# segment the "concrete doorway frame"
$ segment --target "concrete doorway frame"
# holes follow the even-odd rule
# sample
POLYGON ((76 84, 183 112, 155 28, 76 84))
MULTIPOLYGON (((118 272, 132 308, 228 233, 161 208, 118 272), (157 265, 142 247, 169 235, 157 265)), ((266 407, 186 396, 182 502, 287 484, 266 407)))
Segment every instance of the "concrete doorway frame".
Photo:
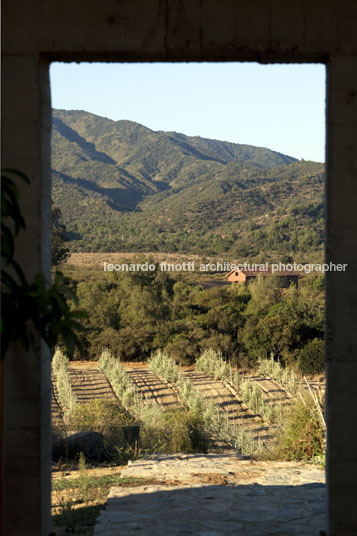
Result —
MULTIPOLYGON (((326 262, 348 263, 348 272, 328 273, 326 280, 326 307, 328 459, 327 466, 329 535, 350 536, 357 533, 357 451, 354 446, 357 439, 357 332, 355 325, 357 314, 357 179, 357 34, 355 27, 357 3, 351 0, 309 1, 258 0, 251 2, 236 0, 120 0, 76 0, 39 0, 29 3, 18 0, 3 0, 4 31, 3 36, 3 166, 21 169, 31 178, 31 188, 21 187, 23 212, 28 226, 19 243, 18 258, 30 280, 40 269, 49 275, 50 156, 51 102, 48 70, 51 61, 169 62, 174 61, 245 61, 299 63, 314 62, 325 63, 327 68, 327 111, 326 262)), ((27 355, 15 344, 8 353, 2 367, 2 527, 5 536, 20 534, 49 536, 50 530, 50 356, 40 343, 27 355)))

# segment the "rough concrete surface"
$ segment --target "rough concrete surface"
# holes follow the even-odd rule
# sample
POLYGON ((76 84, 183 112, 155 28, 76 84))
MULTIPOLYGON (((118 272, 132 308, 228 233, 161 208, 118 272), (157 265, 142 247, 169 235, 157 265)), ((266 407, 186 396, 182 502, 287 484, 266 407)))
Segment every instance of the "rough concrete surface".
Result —
POLYGON ((157 456, 151 459, 135 461, 122 471, 122 476, 147 478, 153 482, 139 487, 127 488, 112 487, 110 492, 106 507, 97 520, 95 536, 135 535, 150 536, 175 536, 188 535, 211 536, 245 535, 254 536, 288 536, 293 535, 310 536, 317 535, 326 527, 325 516, 326 507, 325 480, 324 472, 319 467, 297 462, 260 462, 242 459, 233 454, 213 455, 157 456))

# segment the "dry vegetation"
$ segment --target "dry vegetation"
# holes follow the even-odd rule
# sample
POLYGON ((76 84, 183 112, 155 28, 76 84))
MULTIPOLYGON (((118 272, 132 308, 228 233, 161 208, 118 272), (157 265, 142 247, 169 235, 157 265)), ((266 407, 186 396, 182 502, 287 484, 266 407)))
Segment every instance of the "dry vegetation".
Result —
MULTIPOLYGON (((57 420, 60 406, 63 410, 65 420, 72 423, 76 405, 96 399, 105 399, 119 402, 132 416, 132 420, 143 424, 142 432, 146 449, 155 448, 153 442, 149 440, 150 434, 154 436, 153 428, 163 428, 169 421, 168 414, 180 421, 179 415, 186 412, 197 424, 217 440, 222 440, 246 454, 256 454, 271 450, 270 441, 282 427, 297 400, 314 411, 323 427, 323 391, 313 391, 306 380, 303 384, 291 369, 284 369, 272 359, 260 360, 258 374, 246 376, 237 372, 225 361, 219 352, 208 350, 203 353, 196 363, 196 370, 192 367, 179 367, 165 352, 157 351, 147 363, 121 363, 106 350, 98 363, 77 362, 69 364, 64 355, 57 352, 55 362, 58 377, 53 394, 54 398, 67 402, 54 407, 57 420)), ((186 437, 182 444, 175 437, 174 444, 181 449, 188 445, 186 437)), ((170 442, 167 438, 161 442, 160 448, 168 447, 170 442)))
POLYGON ((259 374, 251 374, 249 378, 239 374, 225 362, 220 354, 211 350, 201 356, 197 363, 198 371, 191 367, 180 367, 164 352, 156 352, 148 363, 121 363, 113 358, 109 352, 104 352, 99 363, 87 362, 68 363, 63 354, 57 354, 55 363, 57 382, 62 377, 68 380, 54 384, 56 397, 63 388, 67 396, 61 399, 76 401, 70 412, 66 410, 66 418, 73 429, 84 430, 106 430, 102 423, 133 422, 133 417, 141 423, 140 445, 119 448, 110 463, 91 465, 80 451, 65 465, 63 459, 54 467, 52 501, 53 519, 57 536, 72 533, 92 536, 97 515, 104 507, 110 486, 133 486, 143 484, 142 480, 120 478, 122 466, 128 459, 159 452, 191 452, 196 449, 201 452, 205 442, 197 443, 197 434, 204 429, 207 434, 215 437, 214 449, 228 445, 245 454, 250 454, 267 459, 313 459, 317 463, 324 463, 325 430, 322 409, 323 399, 292 376, 292 372, 283 372, 271 361, 261 361, 259 374), (273 427, 267 423, 272 408, 280 407, 279 419, 276 411, 273 427), (294 391, 294 395, 286 393, 287 385, 294 391), (272 435, 279 436, 279 441, 271 441, 272 435), (277 380, 286 383, 285 389, 277 380), (106 372, 110 382, 104 377, 106 372))
POLYGON ((121 478, 121 472, 124 466, 108 467, 94 467, 86 463, 84 456, 80 455, 76 463, 71 466, 56 466, 53 471, 52 478, 52 517, 56 536, 60 536, 74 533, 89 536, 93 534, 95 521, 100 511, 104 508, 110 488, 114 486, 128 486, 132 487, 141 485, 146 481, 136 478, 121 478))
POLYGON ((217 262, 215 258, 204 257, 197 255, 173 254, 152 252, 144 253, 127 253, 109 252, 107 253, 71 253, 67 261, 68 265, 78 266, 93 265, 103 267, 104 262, 116 264, 120 264, 125 262, 136 263, 140 263, 147 260, 152 260, 156 263, 164 262, 173 263, 194 262, 198 264, 202 262, 217 262))

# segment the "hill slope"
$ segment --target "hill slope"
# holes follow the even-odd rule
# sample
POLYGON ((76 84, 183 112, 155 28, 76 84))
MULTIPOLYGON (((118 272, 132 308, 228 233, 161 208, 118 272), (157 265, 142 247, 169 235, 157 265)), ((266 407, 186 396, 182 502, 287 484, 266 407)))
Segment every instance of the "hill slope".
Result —
POLYGON ((71 248, 77 251, 181 251, 206 254, 230 254, 254 257, 269 254, 309 258, 321 254, 323 235, 323 193, 324 171, 323 165, 310 162, 299 162, 294 158, 263 148, 187 136, 174 132, 155 132, 139 124, 128 121, 114 121, 81 111, 54 110, 52 143, 53 199, 60 207, 72 239, 71 248))

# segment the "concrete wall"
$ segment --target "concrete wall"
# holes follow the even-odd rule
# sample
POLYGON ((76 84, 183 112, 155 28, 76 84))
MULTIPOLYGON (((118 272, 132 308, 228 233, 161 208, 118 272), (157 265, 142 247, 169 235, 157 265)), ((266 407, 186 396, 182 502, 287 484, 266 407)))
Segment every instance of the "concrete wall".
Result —
MULTIPOLYGON (((48 243, 49 189, 50 185, 49 154, 50 105, 48 75, 48 65, 51 60, 102 61, 196 61, 326 62, 328 74, 327 119, 328 175, 327 190, 327 236, 326 253, 328 261, 348 263, 348 272, 327 275, 328 451, 329 517, 330 535, 348 535, 357 534, 357 515, 354 506, 357 502, 357 389, 357 331, 355 327, 357 312, 357 213, 356 209, 357 137, 357 2, 352 0, 130 0, 3 0, 3 166, 21 169, 31 178, 31 188, 22 187, 22 204, 28 228, 19 245, 18 257, 29 277, 42 268, 47 273, 49 268, 48 243)), ((49 356, 39 346, 28 356, 14 346, 6 357, 3 369, 3 421, 2 484, 4 488, 2 524, 5 535, 48 535, 50 531, 49 508, 49 356)))

